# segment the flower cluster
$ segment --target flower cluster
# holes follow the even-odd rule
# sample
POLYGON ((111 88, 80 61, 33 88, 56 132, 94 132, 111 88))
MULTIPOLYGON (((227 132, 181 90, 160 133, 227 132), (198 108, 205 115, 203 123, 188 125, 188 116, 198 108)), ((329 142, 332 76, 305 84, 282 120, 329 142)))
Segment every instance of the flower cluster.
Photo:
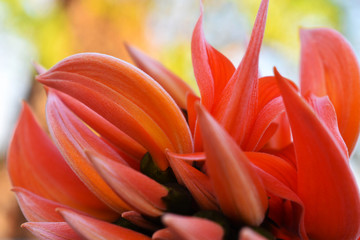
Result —
POLYGON ((25 103, 8 152, 8 169, 20 207, 28 222, 22 225, 41 239, 244 239, 357 239, 360 235, 360 199, 358 187, 349 166, 349 156, 353 151, 360 130, 360 77, 358 64, 351 48, 341 35, 330 29, 301 29, 301 82, 299 88, 274 69, 274 76, 258 77, 258 59, 264 33, 268 4, 268 0, 262 0, 245 55, 237 68, 205 40, 202 28, 202 13, 195 27, 191 47, 194 72, 200 91, 200 98, 180 79, 162 65, 131 46, 126 46, 138 68, 113 57, 91 53, 79 54, 66 58, 47 71, 38 67, 37 80, 44 85, 47 93, 46 117, 51 138, 38 124, 25 103))

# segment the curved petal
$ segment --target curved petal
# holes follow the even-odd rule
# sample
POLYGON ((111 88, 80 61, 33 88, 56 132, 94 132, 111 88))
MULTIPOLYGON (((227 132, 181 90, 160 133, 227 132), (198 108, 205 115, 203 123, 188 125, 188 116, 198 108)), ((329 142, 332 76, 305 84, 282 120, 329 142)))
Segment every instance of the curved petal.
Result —
POLYGON ((181 159, 181 155, 168 152, 168 156, 171 167, 175 174, 184 184, 191 193, 194 198, 198 204, 202 209, 213 210, 219 210, 218 206, 212 185, 211 185, 209 177, 186 162, 181 159))
POLYGON ((25 102, 18 122, 8 151, 7 162, 8 171, 13 186, 26 189, 40 196, 88 213, 103 219, 113 220, 117 218, 118 214, 113 211, 98 199, 84 184, 75 174, 67 164, 61 154, 44 131, 36 121, 28 105, 25 102))
POLYGON ((106 55, 90 53, 74 55, 65 59, 57 64, 45 73, 38 76, 37 79, 42 83, 65 93, 77 99, 99 114, 146 148, 151 154, 155 161, 162 170, 166 169, 168 165, 165 154, 165 149, 170 149, 175 152, 184 153, 192 152, 193 148, 191 135, 189 129, 182 113, 173 100, 153 79, 141 71, 130 65, 118 59, 106 55))
POLYGON ((328 95, 336 111, 340 131, 348 148, 350 153, 353 151, 359 134, 360 126, 360 73, 359 66, 354 53, 349 43, 337 32, 330 29, 321 28, 317 29, 302 29, 300 33, 302 49, 301 52, 301 92, 303 96, 307 96, 310 92, 320 97, 328 95))
POLYGON ((139 213, 135 211, 130 211, 122 213, 121 217, 125 219, 139 227, 145 229, 152 231, 155 231, 159 229, 160 227, 157 225, 147 220, 139 213))
POLYGON ((182 239, 193 240, 219 240, 223 239, 224 231, 222 227, 218 224, 209 220, 203 218, 183 216, 171 214, 167 214, 162 217, 163 223, 169 227, 169 229, 182 239))
POLYGON ((175 236, 175 235, 169 228, 165 228, 157 231, 152 235, 152 239, 155 240, 180 240, 182 239, 177 236, 175 236))
POLYGON ((305 225, 309 238, 316 239, 354 239, 360 235, 360 194, 354 177, 348 164, 348 157, 344 152, 336 139, 326 125, 319 118, 312 109, 288 84, 275 69, 275 74, 283 97, 292 131, 297 161, 298 193, 304 204, 305 210, 305 225))
POLYGON ((252 125, 254 124, 256 112, 258 91, 258 59, 265 28, 268 5, 268 0, 263 0, 261 3, 247 50, 240 64, 224 89, 222 94, 213 109, 213 115, 220 123, 231 135, 240 146, 246 143, 246 139, 249 137, 252 125))
POLYGON ((31 222, 62 222, 64 221, 61 215, 54 210, 60 207, 65 208, 69 208, 69 207, 51 200, 46 199, 31 192, 25 189, 18 187, 12 189, 15 193, 20 207, 22 212, 27 220, 31 222))
POLYGON ((28 222, 21 225, 21 227, 23 227, 27 229, 34 235, 41 240, 50 240, 48 239, 57 240, 84 240, 65 222, 28 222))
POLYGON ((166 205, 161 199, 168 194, 168 190, 162 185, 156 182, 156 181, 129 167, 120 163, 116 162, 92 152, 88 152, 87 154, 99 173, 103 178, 120 197, 134 209, 143 214, 154 217, 161 216, 166 209, 166 205))
POLYGON ((98 197, 116 211, 120 213, 130 209, 128 205, 123 202, 116 194, 105 182, 96 170, 86 155, 85 150, 89 150, 96 152, 121 163, 127 164, 112 148, 103 141, 72 113, 50 89, 48 92, 48 98, 46 108, 46 114, 49 130, 55 142, 65 159, 79 177, 94 193, 98 197))
POLYGON ((121 227, 107 222, 102 221, 64 209, 57 209, 66 221, 77 233, 83 237, 88 240, 96 240, 100 239, 105 240, 111 240, 115 239, 120 240, 150 240, 151 238, 139 233, 126 228, 121 227))
POLYGON ((239 235, 239 240, 265 240, 268 239, 264 237, 253 230, 251 228, 247 227, 243 227, 240 232, 239 235))
POLYGON ((207 171, 213 184, 215 193, 223 213, 234 221, 239 222, 244 222, 251 225, 260 225, 264 218, 268 203, 266 193, 260 178, 256 173, 252 165, 249 160, 232 138, 228 134, 205 109, 198 104, 198 115, 199 123, 204 143, 204 147, 206 155, 206 161, 207 171))
POLYGON ((187 94, 195 94, 188 84, 166 68, 159 62, 151 58, 142 52, 138 49, 132 46, 125 44, 125 46, 132 59, 133 59, 137 67, 138 67, 146 73, 148 74, 164 88, 170 95, 175 101, 179 107, 185 110, 187 109, 187 94))
POLYGON ((203 20, 203 8, 201 4, 201 14, 196 25, 193 33, 191 45, 192 59, 195 77, 198 84, 201 96, 201 101, 204 106, 210 111, 215 101, 219 97, 227 83, 230 78, 235 70, 233 64, 223 55, 215 49, 209 44, 207 42, 204 35, 203 30, 202 24, 203 20))
POLYGON ((140 161, 146 152, 146 151, 142 146, 119 129, 113 125, 101 116, 85 105, 79 101, 73 98, 68 95, 58 91, 52 89, 61 100, 71 111, 75 112, 80 119, 90 126, 94 130, 122 151, 131 157, 135 160, 140 161))

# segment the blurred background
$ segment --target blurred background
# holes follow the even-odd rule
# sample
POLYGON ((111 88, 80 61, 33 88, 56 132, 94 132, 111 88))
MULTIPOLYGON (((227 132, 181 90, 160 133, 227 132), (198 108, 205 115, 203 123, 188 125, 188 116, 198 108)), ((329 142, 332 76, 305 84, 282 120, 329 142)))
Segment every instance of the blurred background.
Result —
MULTIPOLYGON (((67 56, 81 52, 98 52, 112 55, 125 60, 130 61, 123 44, 125 42, 137 47, 159 60, 194 87, 196 87, 191 65, 190 41, 193 28, 199 15, 199 0, 0 0, 0 239, 26 239, 31 237, 18 226, 25 221, 19 212, 5 169, 5 161, 6 151, 23 99, 29 102, 45 128, 44 115, 45 95, 43 89, 34 80, 35 73, 31 62, 37 62, 48 68, 67 56)), ((298 81, 299 57, 300 48, 298 34, 299 27, 333 27, 346 36, 355 49, 356 55, 360 56, 360 17, 360 0, 295 0, 271 0, 264 43, 261 55, 260 67, 262 75, 272 74, 272 69, 275 65, 282 74, 294 81, 298 81)), ((238 65, 247 44, 260 0, 204 0, 205 8, 205 34, 209 42, 238 65)), ((352 162, 355 173, 359 176, 358 153, 355 153, 352 162)))

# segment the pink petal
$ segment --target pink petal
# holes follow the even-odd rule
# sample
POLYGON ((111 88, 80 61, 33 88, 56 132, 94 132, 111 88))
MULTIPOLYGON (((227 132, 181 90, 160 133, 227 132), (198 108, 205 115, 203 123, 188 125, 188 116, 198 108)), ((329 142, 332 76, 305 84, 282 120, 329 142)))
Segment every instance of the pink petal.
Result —
POLYGON ((65 222, 28 222, 21 225, 21 227, 23 227, 27 229, 34 235, 41 240, 50 240, 48 239, 57 240, 80 240, 84 239, 82 238, 65 222))

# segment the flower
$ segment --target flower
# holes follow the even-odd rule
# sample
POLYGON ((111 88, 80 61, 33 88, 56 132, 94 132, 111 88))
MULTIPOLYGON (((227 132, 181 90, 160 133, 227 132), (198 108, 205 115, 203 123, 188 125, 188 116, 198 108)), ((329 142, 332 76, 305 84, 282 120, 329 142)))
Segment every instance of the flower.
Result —
POLYGON ((356 239, 360 237, 360 200, 359 191, 349 166, 349 158, 358 137, 360 125, 360 85, 359 66, 350 46, 339 33, 329 29, 301 30, 301 80, 300 89, 274 69, 274 76, 258 77, 258 59, 266 22, 268 0, 262 0, 248 47, 240 64, 236 69, 228 59, 206 42, 202 29, 202 13, 195 27, 192 40, 192 56, 194 71, 200 90, 200 98, 180 79, 162 65, 131 46, 126 46, 138 68, 113 57, 95 53, 78 54, 63 60, 47 71, 41 69, 37 80, 44 84, 48 97, 46 108, 47 123, 52 140, 36 121, 29 107, 25 103, 10 146, 8 156, 8 169, 20 207, 28 221, 22 225, 41 239, 210 239, 356 239))

